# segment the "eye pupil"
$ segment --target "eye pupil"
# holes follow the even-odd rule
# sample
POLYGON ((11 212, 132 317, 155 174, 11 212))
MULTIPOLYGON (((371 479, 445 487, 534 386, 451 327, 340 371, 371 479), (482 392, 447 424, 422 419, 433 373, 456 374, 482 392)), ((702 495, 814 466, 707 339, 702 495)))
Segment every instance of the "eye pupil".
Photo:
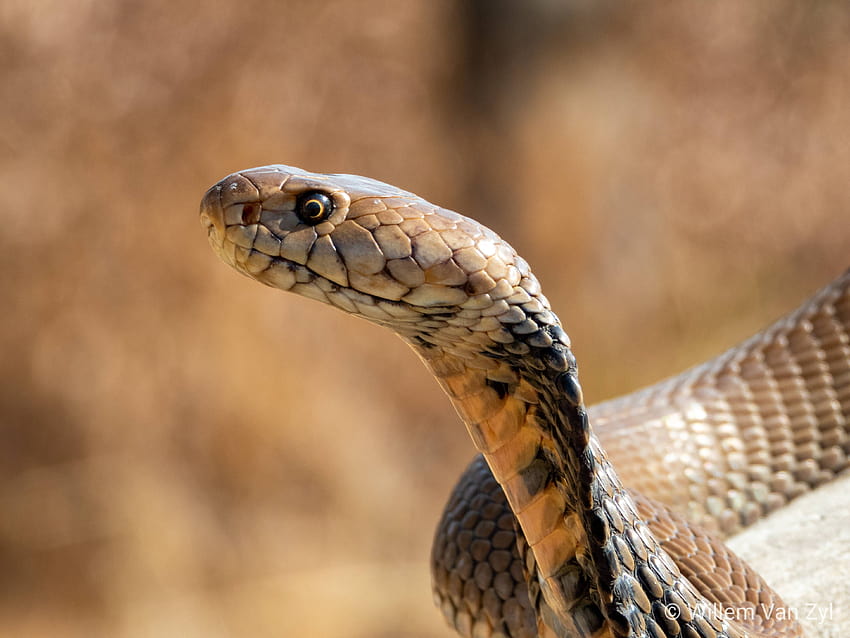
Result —
POLYGON ((312 199, 305 203, 305 212, 309 217, 313 218, 320 217, 324 209, 323 204, 319 201, 315 199, 312 199))
POLYGON ((310 225, 314 225, 326 219, 332 211, 333 207, 332 201, 326 194, 319 192, 312 192, 302 195, 298 200, 296 206, 296 213, 300 220, 305 223, 310 225))

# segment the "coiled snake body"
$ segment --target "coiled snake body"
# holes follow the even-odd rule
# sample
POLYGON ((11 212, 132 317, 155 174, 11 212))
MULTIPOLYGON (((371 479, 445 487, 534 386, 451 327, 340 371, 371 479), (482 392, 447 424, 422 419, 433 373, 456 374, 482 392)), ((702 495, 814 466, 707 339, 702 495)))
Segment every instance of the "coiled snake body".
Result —
POLYGON ((718 358, 638 393, 585 410, 570 343, 526 262, 496 234, 476 222, 389 185, 357 176, 315 174, 287 166, 268 166, 230 175, 209 190, 202 201, 201 218, 213 248, 225 262, 262 283, 313 298, 392 329, 420 355, 451 399, 481 454, 464 474, 447 507, 436 536, 432 560, 435 597, 450 623, 464 636, 801 637, 803 631, 767 584, 718 540, 847 469, 850 450, 850 272, 832 283, 796 312, 718 358))

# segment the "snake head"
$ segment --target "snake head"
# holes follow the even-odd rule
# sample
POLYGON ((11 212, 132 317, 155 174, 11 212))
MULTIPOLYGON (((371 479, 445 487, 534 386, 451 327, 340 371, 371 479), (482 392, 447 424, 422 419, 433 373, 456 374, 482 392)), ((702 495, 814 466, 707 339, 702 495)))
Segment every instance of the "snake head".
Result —
POLYGON ((432 204, 415 195, 379 181, 352 175, 310 173, 294 167, 276 165, 241 171, 225 177, 207 192, 201 204, 201 219, 214 250, 228 264, 261 283, 315 299, 392 328, 404 337, 442 343, 475 340, 479 349, 486 342, 511 343, 517 335, 533 335, 547 322, 548 304, 526 262, 494 232, 471 219, 432 204))

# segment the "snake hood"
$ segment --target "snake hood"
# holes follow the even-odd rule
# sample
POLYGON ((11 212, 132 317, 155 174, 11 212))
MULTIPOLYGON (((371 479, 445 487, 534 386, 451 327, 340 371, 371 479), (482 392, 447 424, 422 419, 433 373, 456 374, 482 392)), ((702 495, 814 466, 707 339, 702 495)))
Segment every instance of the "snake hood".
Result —
POLYGON ((526 262, 494 232, 471 219, 432 204, 411 193, 373 179, 343 174, 317 174, 281 164, 232 173, 208 190, 201 205, 201 219, 213 248, 226 263, 261 283, 316 299, 391 328, 410 341, 445 346, 467 342, 476 350, 488 345, 515 344, 512 349, 526 351, 519 341, 545 347, 552 344, 552 331, 566 339, 526 262))

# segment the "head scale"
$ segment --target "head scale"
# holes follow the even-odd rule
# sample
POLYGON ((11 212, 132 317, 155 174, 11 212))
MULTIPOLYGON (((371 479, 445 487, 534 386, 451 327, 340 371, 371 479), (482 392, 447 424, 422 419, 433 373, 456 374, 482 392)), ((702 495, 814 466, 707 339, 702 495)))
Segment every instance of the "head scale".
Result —
POLYGON ((201 205, 201 218, 213 248, 224 261, 246 275, 265 284, 322 301, 391 328, 416 346, 473 351, 501 348, 522 355, 531 347, 544 348, 565 337, 526 262, 491 230, 459 214, 434 205, 413 194, 375 180, 351 175, 315 174, 281 164, 242 171, 224 178, 207 192, 201 205))

